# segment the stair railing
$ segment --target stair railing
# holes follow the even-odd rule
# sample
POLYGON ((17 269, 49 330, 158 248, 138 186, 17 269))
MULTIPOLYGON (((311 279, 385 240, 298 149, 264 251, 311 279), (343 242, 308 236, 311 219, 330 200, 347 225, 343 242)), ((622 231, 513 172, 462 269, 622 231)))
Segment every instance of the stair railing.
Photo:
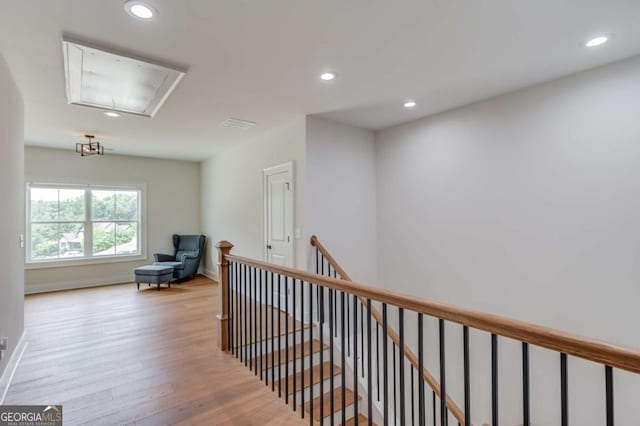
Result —
MULTIPOLYGON (((499 338, 508 338, 521 342, 522 366, 522 424, 531 426, 531 410, 529 345, 540 347, 559 353, 561 426, 569 426, 568 356, 573 356, 599 364, 603 367, 604 406, 606 426, 614 426, 614 368, 640 375, 640 350, 612 344, 500 316, 421 299, 391 291, 231 254, 232 243, 221 241, 218 245, 220 294, 218 346, 238 358, 268 385, 289 403, 291 394, 293 411, 299 409, 301 417, 307 417, 311 424, 330 415, 331 424, 337 424, 332 413, 341 411, 343 424, 352 416, 351 423, 358 425, 360 412, 365 410, 369 417, 362 423, 373 424, 372 319, 377 322, 373 315, 372 302, 381 304, 382 355, 383 383, 377 389, 382 389, 383 424, 426 424, 426 400, 425 385, 429 380, 425 374, 418 374, 418 396, 413 395, 413 383, 409 386, 404 372, 400 373, 400 403, 405 404, 407 400, 418 405, 418 416, 404 406, 392 411, 388 373, 389 364, 387 342, 392 332, 389 326, 389 307, 397 314, 399 359, 404 360, 408 351, 404 328, 405 318, 417 316, 417 354, 412 357, 418 364, 416 371, 424 373, 424 317, 434 318, 438 325, 437 349, 439 356, 439 383, 433 383, 433 424, 436 424, 436 390, 439 384, 439 395, 447 395, 445 325, 451 323, 462 327, 463 334, 462 345, 464 356, 460 366, 463 371, 465 409, 460 424, 471 425, 470 397, 469 329, 490 333, 491 410, 492 426, 499 426, 498 363, 499 338), (349 393, 345 369, 341 369, 340 388, 330 388, 331 398, 314 398, 314 369, 310 367, 308 378, 294 370, 300 365, 300 373, 305 369, 305 353, 310 356, 309 367, 318 348, 314 340, 314 314, 321 325, 329 322, 331 336, 337 326, 341 348, 338 352, 345 366, 346 349, 353 350, 353 389, 349 393), (360 406, 358 367, 358 306, 366 324, 360 322, 366 342, 365 358, 367 401, 360 406), (353 319, 353 332, 344 330, 346 316, 353 319), (274 360, 277 356, 279 374, 276 378, 274 360), (334 303, 339 309, 339 315, 334 319, 334 303), (291 382, 288 370, 290 366, 294 369, 291 382), (406 389, 411 389, 411 399, 405 396, 406 389), (352 336, 353 346, 346 340, 347 336, 352 336), (351 314, 347 314, 346 306, 352 306, 351 314), (397 420, 389 417, 397 413, 397 420), (290 338, 294 349, 289 349, 290 338)), ((438 398, 440 426, 450 425, 448 415, 455 405, 446 398, 438 398)), ((319 346, 319 354, 324 354, 322 342, 319 346)), ((316 331, 315 336, 322 338, 324 333, 316 331)), ((323 383, 324 376, 321 372, 319 383, 323 383)))
MULTIPOLYGON (((332 268, 334 273, 334 277, 349 282, 353 282, 350 277, 328 250, 318 239, 314 234, 310 240, 310 245, 316 249, 316 273, 325 276, 331 276, 332 268), (327 268, 324 267, 326 261, 327 268)), ((446 396, 446 408, 455 418, 460 426, 466 424, 464 413, 448 394, 446 396)), ((422 368, 424 380, 431 389, 433 393, 433 399, 441 399, 441 391, 440 386, 436 379, 426 368, 422 368)), ((417 356, 412 352, 410 348, 405 346, 404 349, 404 356, 411 366, 412 370, 411 377, 413 377, 413 369, 417 372, 421 370, 419 361, 417 356)), ((388 338, 394 346, 391 351, 399 350, 402 344, 400 337, 393 327, 387 324, 387 330, 388 338)), ((379 327, 383 327, 383 316, 373 305, 371 308, 371 315, 376 323, 374 326, 377 332, 379 327)), ((367 302, 364 297, 358 297, 359 303, 366 307, 367 302)), ((394 402, 395 402, 397 395, 393 395, 394 402)), ((395 374, 396 370, 394 367, 393 371, 395 374)))

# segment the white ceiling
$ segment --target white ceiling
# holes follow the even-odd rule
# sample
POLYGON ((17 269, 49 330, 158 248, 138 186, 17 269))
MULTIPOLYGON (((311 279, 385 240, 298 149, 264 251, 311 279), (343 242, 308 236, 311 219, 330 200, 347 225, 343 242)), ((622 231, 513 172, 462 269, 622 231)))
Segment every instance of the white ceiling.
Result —
POLYGON ((634 0, 347 0, 180 0, 149 0, 160 14, 153 22, 138 21, 125 13, 122 0, 0 0, 0 53, 5 57, 24 96, 26 111, 26 139, 29 144, 73 149, 87 131, 97 134, 102 142, 117 153, 199 160, 207 158, 229 144, 256 137, 296 117, 314 113, 369 128, 377 129, 634 55, 640 54, 640 1, 634 0), (105 47, 188 68, 187 75, 154 118, 127 116, 112 120, 93 109, 67 105, 65 97, 61 40, 62 33, 105 47), (257 122, 258 126, 246 131, 218 127, 221 120, 231 117, 257 122), (596 49, 585 49, 582 42, 600 32, 614 33, 613 41, 596 49), (328 69, 340 73, 333 83, 320 82, 318 75, 328 69), (406 98, 418 99, 419 106, 409 111, 401 107, 406 98))

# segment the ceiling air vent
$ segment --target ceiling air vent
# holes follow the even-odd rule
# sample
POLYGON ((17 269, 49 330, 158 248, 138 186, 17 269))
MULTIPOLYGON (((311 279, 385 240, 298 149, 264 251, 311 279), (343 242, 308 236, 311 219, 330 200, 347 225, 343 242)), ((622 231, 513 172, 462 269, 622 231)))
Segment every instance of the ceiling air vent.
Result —
POLYGON ((222 127, 232 128, 236 129, 245 130, 252 128, 257 124, 254 122, 233 118, 229 118, 220 123, 221 128, 222 127))
POLYGON ((63 37, 63 46, 66 86, 67 103, 149 117, 153 117, 184 76, 185 70, 125 55, 63 37))

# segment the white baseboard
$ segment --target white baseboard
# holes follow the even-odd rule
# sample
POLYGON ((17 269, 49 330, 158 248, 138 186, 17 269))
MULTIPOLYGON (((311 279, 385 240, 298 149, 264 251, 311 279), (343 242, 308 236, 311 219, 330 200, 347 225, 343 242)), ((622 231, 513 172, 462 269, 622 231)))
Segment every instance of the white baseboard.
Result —
POLYGON ((108 278, 97 278, 58 282, 52 282, 33 284, 25 283, 25 294, 32 294, 57 291, 94 287, 107 285, 127 283, 132 283, 134 278, 133 273, 125 275, 112 277, 108 278))
POLYGON ((0 405, 3 405, 4 401, 18 366, 23 356, 27 346, 26 332, 22 334, 22 335, 9 359, 4 372, 0 377, 0 405))
POLYGON ((202 274, 207 277, 217 282, 218 280, 217 274, 217 270, 213 270, 206 268, 204 268, 202 274))

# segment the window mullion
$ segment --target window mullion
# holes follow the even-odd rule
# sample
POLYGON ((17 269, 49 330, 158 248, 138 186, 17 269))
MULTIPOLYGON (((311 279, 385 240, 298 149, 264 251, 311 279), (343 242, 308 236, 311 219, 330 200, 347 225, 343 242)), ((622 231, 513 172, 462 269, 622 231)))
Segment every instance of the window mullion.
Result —
POLYGON ((61 238, 60 227, 59 220, 60 222, 60 188, 57 188, 57 219, 56 217, 57 238, 56 243, 57 241, 57 259, 61 259, 60 246, 60 242, 61 238))
POLYGON ((117 242, 117 230, 118 224, 116 220, 117 216, 117 203, 118 191, 114 191, 113 194, 113 214, 111 218, 112 219, 113 227, 113 235, 114 251, 114 255, 117 255, 117 251, 118 247, 117 242))
POLYGON ((92 214, 91 196, 92 198, 91 190, 87 188, 85 191, 85 219, 84 226, 85 230, 84 257, 91 257, 92 250, 93 232, 92 224, 91 220, 92 214))

